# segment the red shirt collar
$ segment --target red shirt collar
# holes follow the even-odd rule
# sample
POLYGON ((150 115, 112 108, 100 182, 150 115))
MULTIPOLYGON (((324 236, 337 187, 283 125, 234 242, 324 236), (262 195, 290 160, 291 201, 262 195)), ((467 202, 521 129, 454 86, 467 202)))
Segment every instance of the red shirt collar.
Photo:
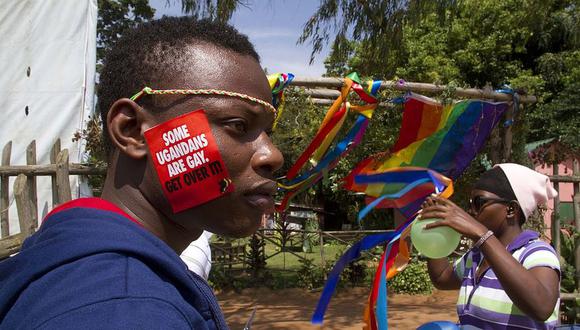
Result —
POLYGON ((118 214, 127 218, 133 222, 142 226, 142 224, 140 223, 121 209, 116 205, 106 200, 99 198, 80 198, 65 203, 60 205, 56 207, 46 215, 45 219, 59 212, 74 208, 91 208, 106 211, 112 212, 118 214))

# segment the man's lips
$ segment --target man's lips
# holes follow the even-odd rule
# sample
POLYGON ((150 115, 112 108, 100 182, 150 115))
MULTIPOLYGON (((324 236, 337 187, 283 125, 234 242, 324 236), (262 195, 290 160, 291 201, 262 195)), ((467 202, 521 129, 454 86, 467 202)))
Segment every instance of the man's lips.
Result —
POLYGON ((273 210, 274 206, 274 195, 276 194, 277 188, 275 181, 266 181, 254 185, 251 189, 244 193, 244 197, 250 204, 264 212, 273 210))

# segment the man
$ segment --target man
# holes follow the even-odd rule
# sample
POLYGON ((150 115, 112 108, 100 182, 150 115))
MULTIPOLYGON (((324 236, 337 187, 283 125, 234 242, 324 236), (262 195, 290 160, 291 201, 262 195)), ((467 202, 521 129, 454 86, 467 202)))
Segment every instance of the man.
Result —
POLYGON ((267 134, 273 123, 275 110, 270 104, 272 96, 258 57, 248 39, 229 26, 182 17, 161 19, 126 32, 106 58, 100 79, 99 106, 103 119, 105 140, 110 149, 109 166, 101 199, 81 199, 59 206, 48 215, 37 233, 26 240, 20 254, 0 264, 0 329, 191 329, 227 329, 226 324, 211 289, 204 280, 188 271, 178 255, 205 230, 218 234, 239 237, 251 234, 258 228, 262 213, 272 210, 275 187, 273 172, 282 166, 283 158, 267 134))

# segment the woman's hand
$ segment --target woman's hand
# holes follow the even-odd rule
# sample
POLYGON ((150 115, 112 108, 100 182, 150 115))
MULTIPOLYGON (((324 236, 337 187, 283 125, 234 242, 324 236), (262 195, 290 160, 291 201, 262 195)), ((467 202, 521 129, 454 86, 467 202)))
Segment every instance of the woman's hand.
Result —
POLYGON ((465 236, 474 240, 478 239, 488 231, 488 228, 479 222, 458 206, 449 200, 437 196, 427 197, 427 199, 422 205, 422 210, 420 214, 420 218, 425 219, 435 218, 441 220, 425 226, 426 229, 442 226, 448 226, 465 236))

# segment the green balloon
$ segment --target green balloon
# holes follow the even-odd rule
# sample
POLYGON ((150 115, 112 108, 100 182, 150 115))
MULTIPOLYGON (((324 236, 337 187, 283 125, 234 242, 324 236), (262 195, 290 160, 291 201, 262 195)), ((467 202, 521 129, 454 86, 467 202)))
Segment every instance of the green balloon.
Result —
POLYGON ((447 226, 442 226, 430 229, 423 229, 427 225, 441 220, 439 219, 423 219, 421 220, 415 220, 412 225, 411 232, 411 239, 414 247, 423 255, 431 259, 442 258, 448 256, 455 250, 459 243, 461 235, 451 228, 447 226))

